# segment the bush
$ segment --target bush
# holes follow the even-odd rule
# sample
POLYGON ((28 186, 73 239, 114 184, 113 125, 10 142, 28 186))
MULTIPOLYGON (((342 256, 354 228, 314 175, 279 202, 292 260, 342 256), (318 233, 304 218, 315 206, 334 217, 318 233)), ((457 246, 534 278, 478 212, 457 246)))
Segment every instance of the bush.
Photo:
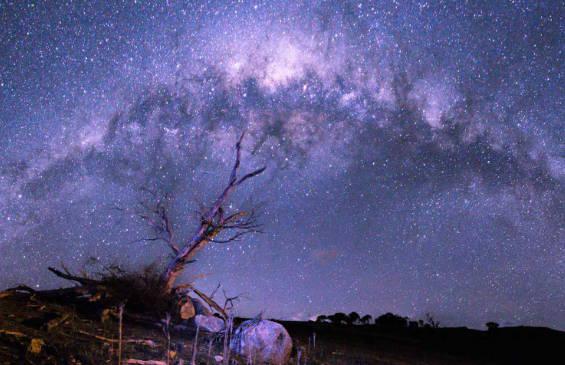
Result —
POLYGON ((129 312, 143 313, 161 315, 170 310, 174 302, 173 296, 165 292, 165 284, 161 277, 161 271, 158 265, 151 264, 137 271, 127 271, 116 265, 112 265, 105 267, 102 271, 97 273, 96 276, 104 290, 105 299, 116 305, 125 304, 129 312))
POLYGON ((492 322, 488 322, 484 325, 486 325, 488 331, 490 332, 494 331, 499 328, 499 324, 491 321, 492 322))
POLYGON ((408 319, 392 313, 387 313, 382 315, 375 319, 375 325, 383 328, 392 329, 403 329, 407 327, 408 323, 408 319))

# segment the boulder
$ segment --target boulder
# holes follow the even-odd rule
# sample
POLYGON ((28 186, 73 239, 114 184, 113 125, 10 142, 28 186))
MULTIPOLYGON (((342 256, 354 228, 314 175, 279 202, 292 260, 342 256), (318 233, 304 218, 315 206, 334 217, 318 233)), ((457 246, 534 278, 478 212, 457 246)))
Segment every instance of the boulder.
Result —
POLYGON ((191 300, 187 300, 181 305, 179 313, 181 318, 181 319, 186 320, 190 319, 194 317, 196 313, 195 308, 192 301, 191 300))
POLYGON ((186 297, 180 307, 180 315, 181 319, 186 320, 193 318, 195 315, 199 314, 207 316, 212 315, 212 313, 208 307, 199 299, 190 297, 186 297))
POLYGON ((272 321, 255 319, 243 322, 236 330, 230 343, 230 349, 236 354, 254 363, 283 364, 289 361, 292 348, 292 340, 286 329, 280 324, 272 321))
POLYGON ((212 333, 217 333, 223 330, 225 326, 224 321, 220 318, 211 315, 207 315, 197 314, 194 318, 194 322, 196 326, 200 328, 200 332, 201 331, 212 333))
POLYGON ((190 298, 195 309, 195 313, 197 314, 201 314, 207 316, 213 315, 212 314, 212 313, 208 306, 201 300, 196 298, 190 297, 190 298))

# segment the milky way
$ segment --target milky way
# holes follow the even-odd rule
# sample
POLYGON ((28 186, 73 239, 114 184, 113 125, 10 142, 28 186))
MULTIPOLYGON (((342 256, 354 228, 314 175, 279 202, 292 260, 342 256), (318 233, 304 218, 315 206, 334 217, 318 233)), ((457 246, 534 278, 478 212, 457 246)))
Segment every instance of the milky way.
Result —
POLYGON ((423 1, 331 2, 175 2, 112 4, 101 2, 54 4, 0 1, 0 234, 0 286, 24 283, 44 288, 65 284, 46 273, 47 266, 65 263, 72 269, 91 269, 116 261, 130 267, 166 258, 165 246, 140 240, 150 234, 146 226, 117 207, 133 207, 143 196, 141 185, 170 194, 177 235, 188 236, 196 224, 194 210, 210 201, 227 182, 236 137, 245 129, 243 169, 267 165, 267 172, 242 189, 232 201, 234 207, 260 206, 264 232, 234 244, 209 246, 185 274, 209 292, 220 282, 229 294, 245 294, 238 306, 238 314, 303 319, 324 313, 356 311, 376 315, 389 311, 419 319, 428 311, 447 325, 481 326, 490 319, 505 324, 531 324, 565 328, 564 160, 563 151, 562 9, 558 1, 523 1, 427 2, 423 1))

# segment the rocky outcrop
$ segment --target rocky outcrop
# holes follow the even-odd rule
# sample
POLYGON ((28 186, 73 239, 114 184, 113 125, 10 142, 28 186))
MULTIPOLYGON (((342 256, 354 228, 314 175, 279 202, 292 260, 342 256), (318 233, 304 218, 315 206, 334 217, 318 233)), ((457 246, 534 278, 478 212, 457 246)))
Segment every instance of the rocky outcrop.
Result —
POLYGON ((197 314, 194 318, 194 322, 197 327, 202 331, 210 333, 217 333, 223 330, 225 326, 224 321, 220 318, 211 315, 207 315, 197 314))

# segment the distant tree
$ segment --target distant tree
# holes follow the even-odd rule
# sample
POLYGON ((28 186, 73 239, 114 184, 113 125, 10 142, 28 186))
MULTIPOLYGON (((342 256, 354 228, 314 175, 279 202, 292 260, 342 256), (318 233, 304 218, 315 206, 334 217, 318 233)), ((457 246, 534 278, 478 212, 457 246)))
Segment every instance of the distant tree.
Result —
POLYGON ((360 322, 363 324, 370 324, 372 321, 372 316, 368 314, 364 316, 360 319, 360 322))
POLYGON ((392 313, 387 313, 382 315, 375 319, 375 325, 383 328, 392 329, 399 329, 406 328, 408 324, 408 319, 392 313))
POLYGON ((426 324, 428 327, 435 328, 439 328, 440 326, 440 322, 434 318, 432 314, 431 313, 427 313, 425 314, 426 318, 426 324))
POLYGON ((348 322, 349 317, 345 313, 339 312, 335 313, 335 314, 328 316, 328 319, 334 324, 347 324, 348 322))
POLYGON ((328 317, 329 316, 324 315, 320 315, 316 318, 316 322, 321 323, 327 322, 329 320, 328 317))
POLYGON ((499 328, 499 324, 496 322, 494 322, 490 321, 485 324, 489 332, 492 332, 498 329, 499 328))
POLYGON ((351 325, 352 324, 357 324, 360 320, 360 315, 356 312, 351 312, 350 314, 349 312, 347 323, 351 325))

